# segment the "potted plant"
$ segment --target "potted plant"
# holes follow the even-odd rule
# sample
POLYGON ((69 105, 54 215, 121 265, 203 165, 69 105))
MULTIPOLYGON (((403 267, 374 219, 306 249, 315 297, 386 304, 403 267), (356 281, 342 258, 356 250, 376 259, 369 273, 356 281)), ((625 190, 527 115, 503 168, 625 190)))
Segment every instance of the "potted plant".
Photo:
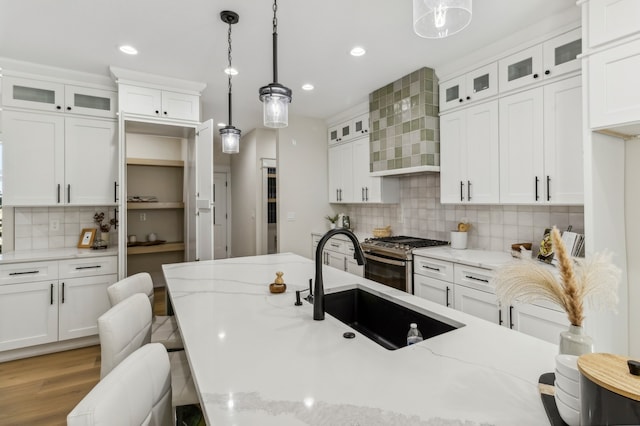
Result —
POLYGON ((331 229, 335 229, 337 220, 338 220, 339 216, 340 215, 336 213, 336 214, 332 216, 330 215, 325 216, 325 217, 330 223, 330 227, 331 229))
POLYGON ((105 216, 104 212, 96 212, 93 217, 94 221, 98 226, 99 231, 101 232, 100 239, 108 243, 109 241, 109 232, 112 226, 117 225, 117 219, 113 218, 106 222, 105 221, 105 216))

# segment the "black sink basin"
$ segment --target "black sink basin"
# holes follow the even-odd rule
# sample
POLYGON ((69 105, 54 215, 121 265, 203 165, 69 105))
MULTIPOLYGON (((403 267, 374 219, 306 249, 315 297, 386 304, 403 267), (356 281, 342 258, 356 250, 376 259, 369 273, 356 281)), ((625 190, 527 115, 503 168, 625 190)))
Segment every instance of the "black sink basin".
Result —
POLYGON ((355 288, 334 293, 325 294, 325 311, 332 316, 389 350, 395 350, 406 346, 406 337, 411 323, 416 323, 424 338, 427 339, 456 329, 460 326, 451 325, 405 307, 359 288, 355 288))

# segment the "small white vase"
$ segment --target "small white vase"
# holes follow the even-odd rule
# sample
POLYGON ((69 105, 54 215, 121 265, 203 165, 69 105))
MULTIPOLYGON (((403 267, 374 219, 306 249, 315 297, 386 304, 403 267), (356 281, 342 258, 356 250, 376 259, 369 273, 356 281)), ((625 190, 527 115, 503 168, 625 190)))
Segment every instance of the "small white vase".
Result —
POLYGON ((593 346, 593 339, 584 333, 583 327, 580 326, 570 325, 568 330, 560 333, 559 354, 575 355, 578 356, 588 353, 592 353, 594 351, 593 346))
POLYGON ((336 224, 334 223, 330 223, 330 229, 334 229, 336 228, 336 224))
POLYGON ((109 232, 101 232, 100 237, 100 239, 106 242, 107 243, 109 243, 110 237, 109 239, 110 235, 109 232))

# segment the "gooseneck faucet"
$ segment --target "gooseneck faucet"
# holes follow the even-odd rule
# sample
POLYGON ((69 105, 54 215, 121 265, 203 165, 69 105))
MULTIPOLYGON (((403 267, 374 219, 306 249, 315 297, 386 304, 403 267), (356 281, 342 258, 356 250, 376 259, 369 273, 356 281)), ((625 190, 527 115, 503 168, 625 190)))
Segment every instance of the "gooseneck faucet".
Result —
POLYGON ((325 245, 328 240, 335 235, 340 234, 346 235, 352 242, 354 247, 354 257, 359 265, 365 265, 365 257, 358 240, 353 232, 345 228, 337 228, 329 231, 321 238, 317 246, 315 261, 315 279, 313 305, 313 320, 324 320, 325 313, 324 306, 324 293, 322 267, 322 253, 325 245))

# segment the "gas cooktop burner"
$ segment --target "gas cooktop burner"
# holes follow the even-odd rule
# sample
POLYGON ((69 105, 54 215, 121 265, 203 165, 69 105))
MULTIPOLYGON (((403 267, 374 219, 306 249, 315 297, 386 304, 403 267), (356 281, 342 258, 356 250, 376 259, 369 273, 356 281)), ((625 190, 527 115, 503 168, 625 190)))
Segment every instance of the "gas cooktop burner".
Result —
POLYGON ((401 248, 406 249, 418 248, 436 246, 448 245, 450 243, 445 241, 403 236, 391 236, 393 237, 372 238, 365 240, 365 243, 377 246, 401 248))

